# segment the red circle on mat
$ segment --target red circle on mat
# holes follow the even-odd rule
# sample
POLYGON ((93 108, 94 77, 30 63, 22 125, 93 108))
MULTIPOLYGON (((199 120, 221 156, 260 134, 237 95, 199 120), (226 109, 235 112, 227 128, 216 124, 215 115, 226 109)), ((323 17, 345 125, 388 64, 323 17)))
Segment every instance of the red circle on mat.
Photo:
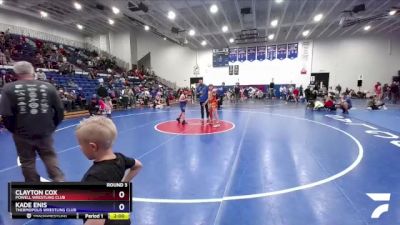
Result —
POLYGON ((220 125, 218 127, 214 127, 211 125, 206 123, 202 124, 202 119, 186 119, 187 124, 183 125, 175 120, 173 121, 168 121, 157 124, 154 128, 158 131, 164 133, 170 134, 185 135, 203 135, 221 133, 226 132, 232 130, 236 126, 232 122, 221 120, 219 122, 220 125))

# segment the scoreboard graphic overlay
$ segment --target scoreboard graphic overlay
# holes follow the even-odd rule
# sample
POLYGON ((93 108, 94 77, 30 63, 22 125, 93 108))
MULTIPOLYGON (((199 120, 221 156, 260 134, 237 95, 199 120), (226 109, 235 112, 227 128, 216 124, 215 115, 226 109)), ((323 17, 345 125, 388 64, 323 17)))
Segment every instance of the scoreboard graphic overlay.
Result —
POLYGON ((71 182, 57 183, 53 182, 47 183, 34 183, 10 182, 8 190, 9 194, 8 209, 13 219, 99 219, 122 220, 128 220, 132 209, 132 188, 131 183, 91 183, 71 182))

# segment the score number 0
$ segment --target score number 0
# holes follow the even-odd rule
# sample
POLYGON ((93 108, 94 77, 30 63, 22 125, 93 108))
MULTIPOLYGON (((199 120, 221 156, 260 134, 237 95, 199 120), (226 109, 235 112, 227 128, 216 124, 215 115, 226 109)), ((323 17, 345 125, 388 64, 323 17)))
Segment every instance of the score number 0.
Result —
MULTIPOLYGON (((125 196, 125 192, 124 191, 120 191, 119 194, 118 193, 119 198, 123 199, 125 196)), ((122 202, 118 207, 120 211, 123 211, 125 208, 125 206, 122 202)))

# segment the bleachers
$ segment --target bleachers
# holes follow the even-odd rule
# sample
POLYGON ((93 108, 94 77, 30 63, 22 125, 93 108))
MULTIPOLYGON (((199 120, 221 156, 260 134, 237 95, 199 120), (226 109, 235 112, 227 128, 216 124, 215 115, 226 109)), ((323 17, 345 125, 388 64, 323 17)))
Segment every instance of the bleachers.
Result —
POLYGON ((70 91, 74 90, 79 93, 79 88, 82 88, 83 93, 84 93, 86 98, 90 98, 93 94, 95 94, 97 89, 99 85, 99 81, 90 79, 87 75, 76 74, 72 74, 60 75, 59 73, 55 72, 46 72, 47 79, 53 79, 55 83, 59 86, 62 86, 68 92, 72 92, 70 91), (79 87, 69 87, 68 85, 68 81, 71 80, 79 87))

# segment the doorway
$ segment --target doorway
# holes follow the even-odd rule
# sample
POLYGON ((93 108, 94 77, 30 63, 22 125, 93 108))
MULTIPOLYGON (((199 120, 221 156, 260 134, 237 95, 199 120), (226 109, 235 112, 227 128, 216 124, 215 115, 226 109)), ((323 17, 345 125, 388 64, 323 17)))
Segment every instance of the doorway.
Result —
POLYGON ((329 86, 329 73, 311 73, 311 84, 314 85, 321 87, 320 86, 322 81, 323 86, 325 86, 328 90, 329 86))

